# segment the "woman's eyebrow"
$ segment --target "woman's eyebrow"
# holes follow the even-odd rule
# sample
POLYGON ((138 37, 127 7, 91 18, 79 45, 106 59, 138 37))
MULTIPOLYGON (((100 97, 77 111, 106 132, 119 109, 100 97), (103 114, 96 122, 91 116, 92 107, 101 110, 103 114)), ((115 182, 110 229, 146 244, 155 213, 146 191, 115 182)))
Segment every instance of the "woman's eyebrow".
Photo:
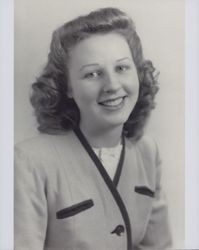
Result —
POLYGON ((117 62, 125 60, 132 60, 128 57, 126 57, 116 60, 117 62))
MULTIPOLYGON (((97 63, 92 63, 90 64, 86 64, 80 67, 79 71, 82 71, 84 68, 89 67, 95 66, 99 66, 99 64, 97 63)), ((125 58, 118 59, 115 61, 119 62, 125 60, 132 60, 128 57, 123 57, 125 58)))
POLYGON ((99 64, 97 63, 93 63, 91 64, 86 64, 80 67, 80 71, 87 67, 95 66, 99 66, 99 64))

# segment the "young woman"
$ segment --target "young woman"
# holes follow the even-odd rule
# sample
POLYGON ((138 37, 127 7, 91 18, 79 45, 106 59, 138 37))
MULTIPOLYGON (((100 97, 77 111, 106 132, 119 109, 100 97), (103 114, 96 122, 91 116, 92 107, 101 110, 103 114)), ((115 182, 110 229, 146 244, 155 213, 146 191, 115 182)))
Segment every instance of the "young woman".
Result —
POLYGON ((144 59, 141 44, 132 20, 122 11, 112 8, 104 8, 80 17, 65 24, 55 31, 53 35, 47 65, 32 87, 31 102, 34 108, 39 126, 40 135, 16 146, 15 157, 15 249, 54 250, 121 250, 144 249, 159 250, 169 248, 171 240, 168 224, 167 209, 162 192, 160 182, 161 169, 157 146, 151 138, 143 134, 143 129, 150 112, 154 107, 154 98, 158 89, 153 66, 151 62, 144 59))

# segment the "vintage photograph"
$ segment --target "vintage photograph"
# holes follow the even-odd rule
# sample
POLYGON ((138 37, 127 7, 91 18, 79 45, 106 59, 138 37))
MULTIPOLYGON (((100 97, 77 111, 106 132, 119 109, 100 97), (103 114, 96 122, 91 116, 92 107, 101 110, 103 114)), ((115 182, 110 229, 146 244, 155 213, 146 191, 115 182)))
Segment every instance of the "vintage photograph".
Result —
POLYGON ((65 0, 55 1, 49 0, 37 1, 15 0, 14 41, 14 176, 14 250, 30 249, 35 250, 151 250, 184 249, 185 233, 185 150, 185 99, 184 95, 185 83, 185 0, 170 0, 166 1, 150 0, 131 0, 73 1, 65 0))

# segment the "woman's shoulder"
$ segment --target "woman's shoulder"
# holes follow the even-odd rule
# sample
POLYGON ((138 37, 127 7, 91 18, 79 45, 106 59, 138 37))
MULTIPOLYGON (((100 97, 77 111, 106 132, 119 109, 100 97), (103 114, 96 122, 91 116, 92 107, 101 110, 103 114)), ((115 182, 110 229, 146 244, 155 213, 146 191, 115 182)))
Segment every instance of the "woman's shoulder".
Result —
POLYGON ((147 152, 151 154, 155 154, 157 150, 157 145, 155 140, 151 135, 145 134, 140 138, 142 139, 138 140, 137 145, 140 149, 147 153, 147 152))
POLYGON ((156 160, 158 152, 158 148, 155 140, 152 136, 148 134, 144 134, 140 139, 135 142, 134 142, 130 139, 131 142, 133 146, 134 145, 138 153, 142 155, 146 161, 153 162, 156 160))
POLYGON ((34 137, 30 138, 18 143, 15 145, 14 156, 15 173, 27 170, 32 173, 39 173, 44 179, 47 175, 50 178, 57 173, 62 169, 63 159, 64 157, 64 162, 70 161, 71 157, 74 157, 74 153, 72 154, 72 150, 74 151, 74 147, 73 145, 74 141, 74 137, 73 132, 69 131, 64 134, 54 135, 44 134, 40 134, 34 137))
POLYGON ((20 153, 31 156, 46 156, 50 157, 55 151, 56 153, 56 147, 59 146, 61 147, 62 145, 67 148, 67 147, 71 146, 72 141, 71 136, 72 138, 72 135, 70 131, 67 132, 63 134, 55 134, 57 135, 51 134, 39 134, 33 137, 26 139, 15 144, 15 154, 20 153))
POLYGON ((136 145, 134 146, 141 148, 139 149, 145 150, 156 151, 157 145, 155 140, 152 136, 148 134, 144 134, 140 139, 136 140, 136 141, 130 138, 128 138, 128 139, 132 145, 136 145))

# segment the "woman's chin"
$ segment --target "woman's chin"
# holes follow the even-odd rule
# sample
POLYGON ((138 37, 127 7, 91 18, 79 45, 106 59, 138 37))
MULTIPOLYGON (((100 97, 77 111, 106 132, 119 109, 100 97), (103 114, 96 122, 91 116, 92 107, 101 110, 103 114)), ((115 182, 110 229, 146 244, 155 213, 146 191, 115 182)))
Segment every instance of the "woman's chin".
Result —
POLYGON ((111 127, 109 128, 113 127, 112 128, 119 126, 123 126, 123 124, 127 121, 128 117, 128 115, 123 114, 121 115, 115 116, 103 117, 105 118, 101 120, 103 120, 103 126, 106 127, 111 127))

